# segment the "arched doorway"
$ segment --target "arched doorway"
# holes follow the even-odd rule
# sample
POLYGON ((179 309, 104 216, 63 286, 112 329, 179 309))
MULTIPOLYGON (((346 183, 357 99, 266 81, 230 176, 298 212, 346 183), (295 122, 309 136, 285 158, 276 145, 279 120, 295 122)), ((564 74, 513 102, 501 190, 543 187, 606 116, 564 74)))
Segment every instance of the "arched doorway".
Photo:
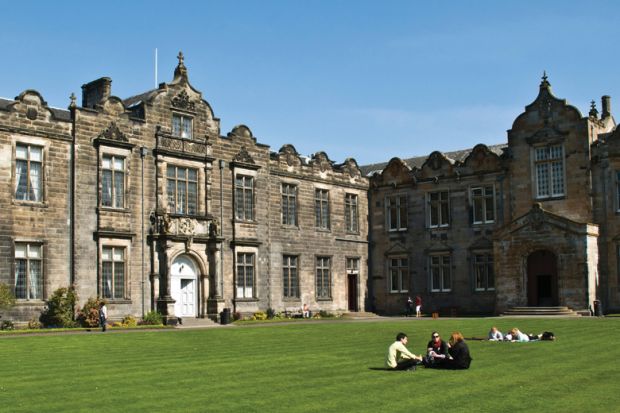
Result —
POLYGON ((527 261, 528 285, 527 289, 528 293, 528 306, 555 306, 559 305, 558 297, 557 276, 557 258, 555 254, 546 250, 538 250, 529 255, 527 261))
POLYGON ((188 255, 181 255, 174 260, 171 267, 171 293, 172 297, 175 301, 175 315, 179 317, 197 317, 198 290, 199 292, 196 266, 193 260, 188 255))

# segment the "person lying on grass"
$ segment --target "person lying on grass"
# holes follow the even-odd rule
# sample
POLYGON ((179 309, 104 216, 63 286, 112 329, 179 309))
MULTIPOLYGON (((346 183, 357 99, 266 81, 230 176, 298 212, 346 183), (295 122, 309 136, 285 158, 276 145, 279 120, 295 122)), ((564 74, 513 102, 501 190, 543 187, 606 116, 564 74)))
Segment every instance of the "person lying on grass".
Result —
POLYGON ((396 341, 389 346, 385 363, 387 368, 393 370, 415 370, 416 366, 422 362, 422 356, 417 356, 412 353, 405 347, 408 342, 408 338, 406 334, 401 332, 397 334, 396 341))
POLYGON ((451 334, 449 342, 450 345, 449 350, 449 356, 440 363, 434 364, 426 367, 448 369, 468 369, 470 366, 472 358, 471 358, 468 347, 464 340, 463 336, 460 332, 456 331, 451 334))
POLYGON ((522 333, 519 329, 515 327, 508 332, 504 338, 505 341, 518 342, 526 342, 542 340, 550 340, 552 341, 556 339, 554 333, 546 331, 537 335, 529 334, 522 333))
POLYGON ((424 363, 427 367, 434 364, 443 362, 449 355, 449 347, 447 343, 442 340, 438 332, 434 331, 431 336, 431 340, 427 343, 427 354, 424 360, 424 363))
POLYGON ((502 341, 504 338, 503 334, 496 328, 498 327, 493 326, 489 332, 488 336, 488 340, 493 341, 502 341))

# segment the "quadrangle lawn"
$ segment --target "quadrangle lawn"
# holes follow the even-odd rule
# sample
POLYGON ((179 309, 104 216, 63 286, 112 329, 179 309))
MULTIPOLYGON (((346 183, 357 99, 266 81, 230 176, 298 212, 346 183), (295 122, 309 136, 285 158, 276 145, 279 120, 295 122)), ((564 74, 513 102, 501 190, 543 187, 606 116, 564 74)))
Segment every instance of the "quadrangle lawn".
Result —
POLYGON ((617 412, 620 404, 620 318, 539 319, 489 318, 464 319, 393 319, 388 321, 270 324, 199 330, 168 330, 153 332, 67 334, 35 336, 0 336, 0 412, 409 412, 413 411, 486 412, 508 411, 583 412, 617 412), (459 330, 467 337, 484 337, 492 324, 504 331, 515 326, 526 332, 553 331, 559 339, 555 342, 505 343, 468 340, 473 362, 467 371, 445 371, 420 368, 414 372, 390 372, 382 370, 386 350, 400 330, 410 335, 409 348, 416 354, 423 352, 432 331, 437 329, 446 340, 452 331, 459 330))

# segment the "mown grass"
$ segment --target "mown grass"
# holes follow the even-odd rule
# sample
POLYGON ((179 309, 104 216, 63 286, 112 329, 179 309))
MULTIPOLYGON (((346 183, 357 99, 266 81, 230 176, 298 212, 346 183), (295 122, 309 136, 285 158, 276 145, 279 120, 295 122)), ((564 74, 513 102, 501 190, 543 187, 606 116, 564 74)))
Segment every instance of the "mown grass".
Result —
POLYGON ((620 398, 616 392, 620 382, 619 355, 620 318, 546 319, 398 319, 385 322, 355 322, 297 323, 287 325, 269 324, 218 329, 171 331, 41 336, 0 337, 0 412, 12 412, 367 412, 454 411, 489 412, 493 411, 602 412, 617 411, 620 398), (515 326, 526 332, 553 331, 559 339, 554 342, 518 343, 500 343, 472 340, 468 342, 474 360, 469 371, 418 370, 414 372, 390 372, 381 370, 386 349, 400 330, 410 335, 410 348, 417 353, 422 352, 433 330, 437 330, 446 338, 452 330, 461 330, 466 337, 484 337, 493 323, 503 331, 515 326))

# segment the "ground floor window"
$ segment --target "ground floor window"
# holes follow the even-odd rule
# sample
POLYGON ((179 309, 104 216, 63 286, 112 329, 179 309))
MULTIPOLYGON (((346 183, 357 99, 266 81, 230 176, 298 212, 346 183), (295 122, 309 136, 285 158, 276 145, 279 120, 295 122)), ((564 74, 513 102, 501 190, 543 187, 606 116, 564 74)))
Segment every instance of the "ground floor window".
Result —
POLYGON ((283 258, 283 298, 300 298, 299 288, 298 265, 298 256, 286 255, 283 258))
POLYGON ((449 254, 443 255, 434 255, 429 257, 430 265, 430 272, 431 292, 446 292, 451 291, 451 258, 449 254))
POLYGON ((126 264, 125 266, 126 254, 125 247, 113 246, 104 246, 102 249, 102 297, 110 299, 125 299, 125 289, 126 281, 125 277, 126 271, 126 264))
POLYGON ((40 244, 24 243, 16 243, 15 248, 15 299, 35 299, 39 300, 43 299, 42 247, 40 244))
POLYGON ((399 293, 408 292, 409 272, 409 266, 408 259, 404 257, 395 257, 389 259, 389 281, 390 283, 389 288, 391 293, 399 293))
POLYGON ((254 253, 237 253, 237 278, 236 280, 237 298, 254 298, 254 285, 255 279, 254 275, 255 273, 254 269, 255 255, 254 253))
POLYGON ((495 290, 494 282, 493 255, 489 253, 475 253, 473 256, 473 265, 475 284, 475 290, 480 291, 495 290))
POLYGON ((331 298, 331 257, 316 257, 316 295, 318 299, 327 299, 331 298))

